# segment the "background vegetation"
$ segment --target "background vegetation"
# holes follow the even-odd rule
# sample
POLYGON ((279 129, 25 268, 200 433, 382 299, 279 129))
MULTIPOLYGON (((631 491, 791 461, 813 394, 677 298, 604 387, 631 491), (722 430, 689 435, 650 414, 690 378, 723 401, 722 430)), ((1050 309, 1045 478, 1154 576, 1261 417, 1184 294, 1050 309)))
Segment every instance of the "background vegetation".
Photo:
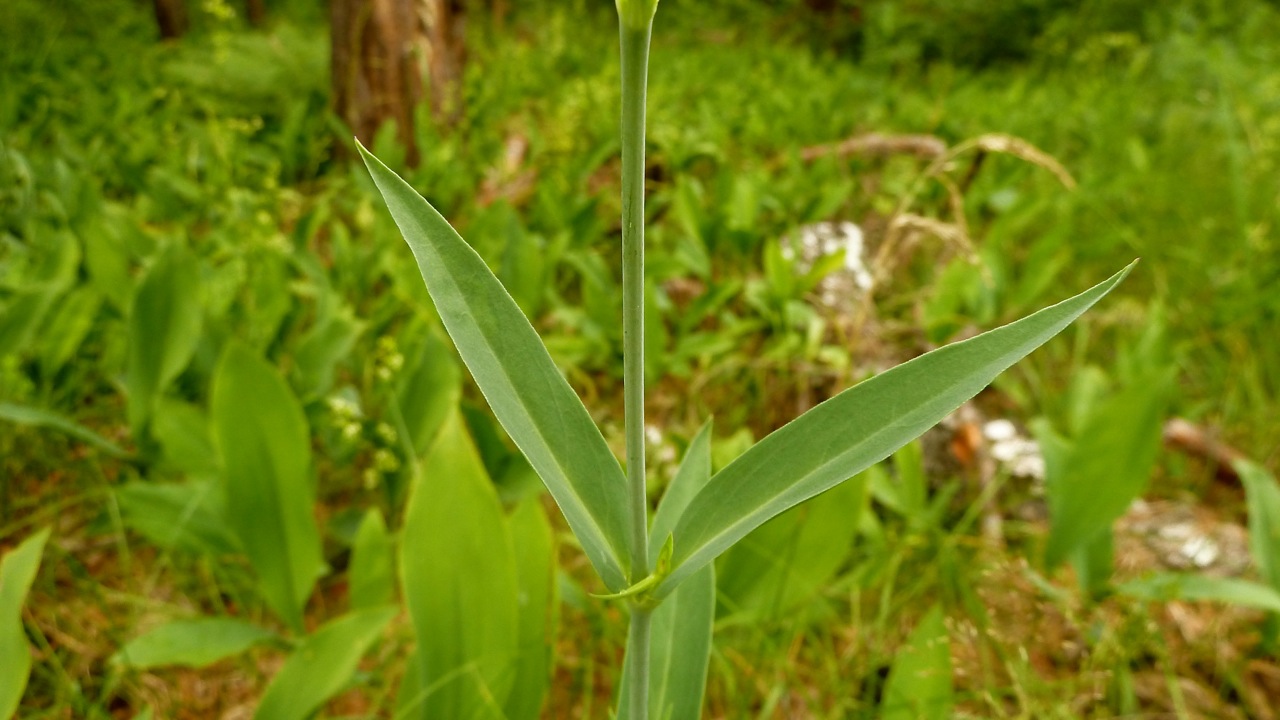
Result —
MULTIPOLYGON (((1269 2, 1068 0, 799 2, 661 0, 650 81, 649 217, 652 486, 660 492, 704 416, 716 416, 711 453, 717 467, 800 410, 890 364, 1065 298, 1141 256, 1125 285, 1063 336, 1007 373, 957 422, 869 475, 766 526, 755 543, 720 560, 716 636, 707 717, 893 717, 895 656, 949 671, 954 713, 975 717, 1274 717, 1280 683, 1275 614, 1231 591, 1150 580, 1152 570, 1278 584, 1280 510, 1265 499, 1280 465, 1280 292, 1280 12, 1269 2), (828 220, 860 225, 875 286, 824 302, 824 278, 842 278, 841 257, 813 262, 785 251, 803 226, 828 220), (991 418, 1034 429, 1046 460, 1049 487, 987 462, 991 444, 972 439, 991 418), (957 153, 841 151, 823 146, 869 135, 920 135, 957 153), (1082 522, 1089 547, 1071 539, 1072 506, 1107 507, 1082 522), (1252 458, 1251 495, 1230 460, 1252 458), (937 635, 948 640, 942 659, 924 650, 937 635)), ((330 109, 326 10, 303 0, 268 3, 268 25, 253 30, 224 2, 192 3, 192 32, 161 44, 149 5, 123 0, 83 3, 10 0, 0 5, 0 505, 0 549, 54 528, 20 621, 36 656, 20 717, 247 716, 285 660, 285 640, 198 669, 129 667, 111 658, 132 639, 170 619, 212 615, 246 618, 271 629, 315 630, 352 603, 352 552, 371 508, 399 529, 413 473, 455 405, 502 500, 515 508, 541 488, 460 371, 409 254, 330 109), (294 620, 259 582, 213 491, 224 476, 213 378, 229 344, 275 368, 298 403, 326 573, 294 620)), ((370 146, 451 219, 499 274, 621 455, 616 18, 611 2, 550 0, 469 13, 459 114, 446 124, 422 109, 414 130, 422 158, 411 169, 389 126, 370 146)), ((559 632, 544 717, 601 717, 609 706, 625 625, 618 609, 585 596, 599 590, 555 512, 559 632)), ((413 636, 407 616, 392 619, 326 716, 391 717, 413 636)))

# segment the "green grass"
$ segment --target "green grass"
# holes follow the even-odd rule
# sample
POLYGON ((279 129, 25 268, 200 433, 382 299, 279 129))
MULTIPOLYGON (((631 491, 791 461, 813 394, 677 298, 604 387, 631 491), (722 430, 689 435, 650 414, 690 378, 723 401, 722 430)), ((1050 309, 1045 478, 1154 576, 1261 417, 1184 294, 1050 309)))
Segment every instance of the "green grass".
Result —
MULTIPOLYGON (((663 0, 656 23, 650 84, 651 347, 667 348, 649 415, 679 447, 707 415, 758 438, 809 402, 972 324, 989 328, 1074 292, 1139 256, 1144 260, 1101 311, 1001 379, 992 405, 1066 424, 1072 380, 1083 363, 1113 369, 1161 312, 1178 378, 1170 412, 1195 420, 1274 472, 1280 469, 1273 428, 1280 427, 1280 247, 1280 13, 1270 3, 1180 2, 1131 22, 1119 11, 1092 24, 1053 14, 1013 49, 987 47, 981 17, 959 14, 949 46, 918 3, 869 3, 861 40, 816 34, 796 6, 663 0), (908 158, 799 161, 798 149, 867 132, 933 134, 950 144, 995 131, 1020 136, 1059 160, 1079 184, 1069 192, 1047 171, 1010 156, 988 156, 962 200, 980 269, 944 269, 969 260, 935 238, 924 238, 874 297, 874 338, 846 338, 801 310, 803 291, 781 286, 763 262, 776 239, 806 222, 848 218, 873 230, 907 193, 924 164, 908 158), (704 308, 679 294, 680 281, 721 295, 704 308)), ((254 700, 270 675, 250 662, 221 665, 205 676, 165 671, 157 681, 106 675, 105 659, 154 617, 199 611, 266 616, 241 563, 160 550, 124 527, 108 491, 129 480, 170 481, 194 475, 162 441, 131 436, 122 389, 131 288, 168 244, 185 244, 199 258, 206 318, 201 344, 166 395, 205 408, 219 347, 230 337, 246 341, 296 381, 310 331, 336 307, 360 322, 358 333, 308 399, 329 557, 341 556, 344 522, 375 505, 393 518, 403 453, 389 411, 398 362, 414 365, 416 339, 437 322, 409 255, 364 173, 334 152, 348 141, 327 116, 327 34, 300 8, 261 33, 199 13, 197 33, 172 46, 156 43, 145 3, 0 3, 0 402, 36 405, 66 415, 142 455, 137 463, 106 461, 79 443, 42 429, 0 423, 0 548, 57 523, 25 622, 39 655, 22 717, 103 717, 173 701, 167 689, 207 683, 228 695, 211 713, 254 700)), ((1043 526, 1011 521, 1008 551, 994 551, 954 523, 974 497, 965 489, 942 527, 921 530, 874 503, 879 532, 865 527, 822 588, 785 619, 723 625, 717 633, 709 696, 710 717, 872 717, 895 650, 935 599, 951 609, 959 709, 973 717, 1097 717, 1181 707, 1186 717, 1213 711, 1203 698, 1247 708, 1250 617, 1230 610, 1210 618, 1247 655, 1218 662, 1212 641, 1178 640, 1166 611, 1114 598, 1087 604, 1065 580, 1048 586, 1036 573, 1043 526)), ((616 32, 609 2, 522 3, 502 27, 473 23, 463 117, 455 128, 418 127, 424 161, 405 176, 470 237, 538 327, 617 452, 621 449, 618 210, 616 32), (488 205, 479 201, 486 178, 497 177, 507 139, 519 136, 529 144, 518 173, 534 173, 531 189, 488 205)), ((612 609, 588 601, 568 606, 557 674, 575 691, 556 691, 549 717, 607 708, 624 627, 612 609)), ((1213 489, 1210 469, 1165 453, 1152 494, 1187 498, 1213 489)), ((497 432, 478 445, 507 497, 520 495, 525 467, 497 432)), ((313 625, 336 612, 342 578, 327 578, 306 612, 313 625)), ((393 693, 349 696, 335 714, 390 713, 393 693)), ((949 218, 944 189, 925 183, 915 212, 949 218)), ((393 643, 374 660, 386 678, 398 677, 404 648, 393 643)), ((588 578, 577 552, 564 552, 567 587, 588 578)), ((370 146, 400 170, 389 132, 370 146)), ((477 437, 488 420, 484 409, 468 418, 477 437)), ((1239 520, 1238 497, 1214 510, 1239 520)))

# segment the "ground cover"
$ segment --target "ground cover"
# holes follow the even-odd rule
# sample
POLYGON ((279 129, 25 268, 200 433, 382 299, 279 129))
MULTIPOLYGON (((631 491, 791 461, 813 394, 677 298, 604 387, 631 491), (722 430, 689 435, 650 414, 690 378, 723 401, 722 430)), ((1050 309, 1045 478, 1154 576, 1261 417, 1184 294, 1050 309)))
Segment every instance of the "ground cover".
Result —
MULTIPOLYGON (((860 46, 799 31, 798 8, 698 7, 663 0, 651 74, 649 317, 653 486, 661 490, 704 416, 717 418, 711 456, 719 466, 789 417, 874 372, 940 344, 1006 322, 1100 280, 1136 256, 1143 262, 1107 305, 1005 376, 956 423, 843 494, 825 494, 723 561, 707 711, 710 717, 874 716, 892 696, 894 657, 942 601, 956 711, 977 717, 1266 716, 1280 687, 1274 629, 1241 603, 1146 602, 1178 592, 1117 588, 1155 568, 1268 581, 1263 552, 1242 539, 1265 513, 1221 456, 1183 441, 1132 472, 1147 510, 1117 504, 1113 572, 1046 569, 1056 495, 1054 447, 1092 473, 1083 481, 1116 484, 1119 462, 1087 466, 1089 427, 1121 428, 1150 443, 1172 416, 1277 472, 1277 222, 1280 205, 1277 14, 1270 5, 1195 3, 1098 28, 1058 17, 1032 39, 1029 57, 989 61, 927 45, 928 29, 894 30, 890 2, 873 7, 860 46), (992 419, 1037 429, 1051 485, 982 464, 996 441, 967 442, 992 419), (873 288, 839 281, 848 258, 805 256, 804 228, 833 220, 859 226, 873 288), (927 135, 904 153, 867 140, 927 135), (1212 562, 1186 546, 1194 541, 1217 548, 1212 562)), ((166 534, 173 508, 219 513, 196 490, 217 487, 224 472, 209 426, 221 350, 234 338, 279 370, 305 417, 324 560, 332 568, 305 603, 302 622, 311 631, 349 605, 353 547, 371 507, 398 529, 413 468, 426 457, 447 409, 457 404, 500 497, 514 508, 539 487, 459 370, 408 254, 366 175, 335 152, 342 136, 326 117, 325 29, 296 9, 261 33, 215 17, 181 44, 154 44, 146 9, 122 2, 72 9, 18 0, 0 12, 0 299, 0 545, 7 551, 43 526, 55 528, 21 622, 37 653, 21 717, 247 716, 285 660, 286 640, 201 669, 125 669, 110 658, 132 639, 170 619, 201 614, 244 618, 283 631, 243 555, 218 523, 166 534)), ((420 127, 424 161, 405 175, 475 243, 537 327, 618 454, 622 455, 616 159, 617 64, 611 7, 576 3, 531 4, 498 27, 476 26, 460 124, 420 127)), ((584 596, 598 591, 556 513, 561 633, 545 717, 600 717, 609 705, 625 625, 621 612, 584 596)), ((331 716, 391 716, 414 634, 399 616, 372 647, 351 690, 326 707, 331 716)), ((401 171, 390 132, 372 147, 401 171)))

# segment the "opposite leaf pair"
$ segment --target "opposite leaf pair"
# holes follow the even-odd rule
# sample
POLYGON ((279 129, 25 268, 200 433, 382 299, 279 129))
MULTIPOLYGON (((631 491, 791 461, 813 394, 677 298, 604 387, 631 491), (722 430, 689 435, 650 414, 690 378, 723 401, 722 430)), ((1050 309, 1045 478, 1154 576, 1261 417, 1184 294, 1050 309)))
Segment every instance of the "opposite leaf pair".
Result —
MULTIPOLYGON (((674 541, 671 569, 652 592, 652 600, 661 601, 681 583, 768 519, 846 480, 893 453, 982 390, 996 376, 1062 330, 1119 283, 1133 267, 1133 263, 1104 282, 1075 297, 983 335, 933 351, 861 383, 824 402, 761 441, 711 479, 691 497, 677 517, 661 516, 662 528, 655 520, 654 539, 660 547, 669 531, 674 541)), ((446 329, 500 422, 546 484, 606 586, 614 593, 624 592, 631 576, 625 477, 590 416, 554 364, 536 332, 480 256, 453 229, 410 185, 361 147, 365 161, 411 249, 446 329)))

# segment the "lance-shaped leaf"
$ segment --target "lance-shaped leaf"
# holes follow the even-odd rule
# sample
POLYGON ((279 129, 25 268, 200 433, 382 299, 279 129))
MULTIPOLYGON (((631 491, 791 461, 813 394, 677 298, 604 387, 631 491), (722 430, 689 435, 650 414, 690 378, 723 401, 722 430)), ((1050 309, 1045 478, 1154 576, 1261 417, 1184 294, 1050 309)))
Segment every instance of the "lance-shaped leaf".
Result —
POLYGON ((755 530, 734 546, 717 563, 717 586, 723 617, 732 617, 735 622, 758 622, 763 619, 776 619, 799 610, 825 587, 849 555, 865 502, 866 478, 869 473, 863 474, 814 499, 779 515, 755 530))
POLYGON ((518 578, 511 538, 497 493, 460 418, 455 414, 446 421, 414 484, 406 507, 400 546, 400 566, 404 596, 418 641, 419 670, 416 688, 425 689, 412 718, 500 718, 514 682, 519 645, 518 578))
POLYGON ((294 357, 296 386, 304 400, 312 400, 325 394, 332 388, 336 369, 340 362, 348 356, 363 330, 364 324, 356 318, 350 307, 338 305, 338 301, 322 302, 319 319, 299 342, 294 357))
POLYGON ((1162 368, 1151 372, 1143 380, 1102 402, 1088 416, 1078 437, 1068 445, 1064 456, 1059 442, 1051 440, 1046 445, 1046 479, 1051 527, 1045 551, 1045 565, 1051 569, 1074 553, 1083 552, 1078 562, 1094 568, 1080 576, 1095 588, 1100 583, 1099 570, 1105 571, 1111 555, 1105 538, 1099 540, 1145 488, 1156 461, 1160 445, 1164 400, 1173 375, 1162 368), (1104 547, 1089 547, 1099 541, 1104 547))
POLYGON ((359 526, 352 548, 348 577, 350 603, 353 611, 388 605, 395 602, 394 555, 394 545, 381 514, 377 508, 370 508, 359 526))
POLYGON ((275 633, 248 622, 228 617, 216 617, 173 621, 155 628, 129 642, 112 657, 112 663, 140 669, 177 665, 195 668, 203 668, 225 658, 242 653, 257 644, 277 638, 275 633))
POLYGON ((1280 484, 1262 467, 1246 460, 1238 460, 1233 465, 1246 489, 1248 512, 1250 548, 1260 577, 1276 590, 1280 590, 1280 484))
POLYGON ((215 442, 221 454, 226 483, 227 519, 257 574, 261 592, 270 606, 297 632, 303 629, 302 610, 318 577, 325 572, 318 528, 313 514, 314 490, 311 479, 309 430, 300 404, 279 372, 243 344, 232 343, 224 353, 215 374, 211 404, 215 442))
POLYGON ((46 528, 28 539, 0 559, 0 667, 5 668, 0 674, 0 720, 6 720, 15 714, 27 684, 32 661, 31 654, 21 618, 23 604, 37 573, 45 544, 51 532, 46 528))
POLYGON ((713 421, 709 419, 690 442, 685 455, 671 483, 663 495, 651 524, 648 552, 651 564, 655 563, 664 544, 692 499, 706 485, 711 473, 711 440, 713 421))
POLYGON ((558 600, 555 581, 556 567, 553 531, 537 497, 523 501, 507 519, 513 543, 518 593, 518 655, 515 666, 516 678, 504 708, 507 720, 530 720, 538 718, 551 680, 552 658, 552 643, 556 635, 558 600))
POLYGON ((62 415, 46 409, 0 402, 0 419, 27 426, 54 429, 84 442, 113 457, 121 459, 129 459, 132 455, 110 440, 62 415))
POLYGON ((411 248, 446 329, 500 422, 547 486, 601 578, 611 590, 620 590, 627 586, 629 528, 625 476, 584 406, 556 367, 542 342, 522 312, 482 259, 414 189, 361 146, 363 157, 395 220, 411 248))
POLYGON ((949 641, 941 606, 934 606, 925 616, 911 634, 904 646, 897 650, 886 685, 881 707, 880 720, 944 720, 952 716, 954 697, 949 641))
MULTIPOLYGON (((697 720, 701 719, 715 618, 716 581, 714 563, 704 566, 685 582, 654 611, 651 623, 651 641, 649 704, 649 720, 697 720)), ((629 702, 632 655, 628 653, 624 659, 618 720, 636 720, 629 713, 629 702)))
MULTIPOLYGON (((652 616, 649 700, 649 720, 698 720, 701 715, 715 619, 716 582, 714 564, 708 564, 695 573, 655 610, 652 616)), ((710 438, 712 425, 709 420, 692 441, 672 483, 664 495, 654 520, 651 553, 655 557, 687 503, 708 481, 711 469, 710 438)), ((635 720, 627 715, 629 704, 626 697, 634 690, 626 683, 633 675, 626 666, 635 661, 629 653, 624 661, 619 720, 635 720)))
POLYGON ((415 459, 424 456, 430 449, 436 433, 450 413, 457 407, 461 392, 461 372, 446 342, 433 331, 420 324, 409 326, 418 329, 421 336, 407 352, 404 369, 399 378, 395 399, 408 435, 405 439, 415 459))
POLYGON ((113 492, 122 512, 125 525, 161 548, 219 555, 240 552, 239 540, 228 527, 226 500, 223 488, 211 482, 193 481, 178 484, 147 481, 134 481, 116 488, 113 492))
POLYGON ((349 683, 361 658, 378 638, 384 628, 397 613, 397 609, 391 606, 354 611, 328 623, 304 639, 270 683, 254 715, 254 720, 305 720, 312 717, 323 704, 341 692, 349 683))
POLYGON ((1220 602, 1269 611, 1273 613, 1280 613, 1280 592, 1266 585, 1238 578, 1223 578, 1187 573, 1155 573, 1116 586, 1117 593, 1138 599, 1156 602, 1185 601, 1191 602, 1204 601, 1220 602))
POLYGON ((883 459, 919 435, 987 386, 997 375, 1055 335, 1117 285, 1132 268, 1132 264, 1109 279, 1075 297, 977 337, 937 349, 865 381, 820 404, 761 441, 711 479, 687 507, 674 531, 673 570, 654 594, 662 599, 683 579, 711 561, 758 526, 787 509, 838 484, 883 459))
POLYGON ((201 335, 202 308, 199 295, 200 277, 198 260, 176 244, 159 258, 143 280, 134 299, 128 328, 129 352, 125 381, 128 394, 128 412, 130 423, 138 432, 153 414, 158 398, 168 384, 181 373, 191 359, 201 335))

